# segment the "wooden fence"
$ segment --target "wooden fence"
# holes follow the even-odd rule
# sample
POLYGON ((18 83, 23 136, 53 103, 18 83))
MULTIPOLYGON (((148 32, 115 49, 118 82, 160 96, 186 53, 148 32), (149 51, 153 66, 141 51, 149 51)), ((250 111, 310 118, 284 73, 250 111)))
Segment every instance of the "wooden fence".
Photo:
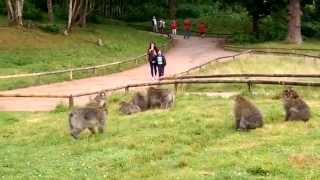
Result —
POLYGON ((246 50, 254 50, 271 51, 284 51, 291 52, 295 53, 301 51, 310 51, 319 52, 320 54, 320 49, 304 48, 279 48, 267 47, 269 48, 263 47, 254 47, 256 48, 249 47, 245 47, 229 45, 225 45, 224 48, 229 49, 237 50, 241 51, 246 50))
MULTIPOLYGON (((144 54, 127 60, 114 62, 112 63, 105 64, 93 66, 85 67, 74 68, 59 70, 47 72, 43 72, 33 73, 22 74, 10 75, 0 76, 0 80, 10 79, 23 78, 32 77, 36 77, 40 78, 44 76, 55 75, 63 74, 68 73, 69 75, 69 79, 72 80, 74 79, 74 74, 75 72, 90 71, 94 74, 96 74, 97 70, 109 67, 115 67, 119 70, 121 66, 121 65, 134 62, 137 66, 139 63, 139 61, 146 61, 146 54, 144 54)), ((167 44, 161 47, 163 51, 167 51, 172 45, 173 40, 170 40, 167 44)))
MULTIPOLYGON (((125 85, 113 88, 104 89, 102 90, 93 92, 76 94, 66 95, 56 95, 18 94, 0 94, 0 97, 18 97, 39 98, 49 98, 68 99, 70 109, 74 104, 74 98, 77 98, 97 94, 102 91, 105 92, 110 92, 122 90, 129 92, 130 88, 143 87, 153 86, 168 85, 174 85, 174 89, 177 90, 179 85, 186 84, 246 84, 247 84, 250 92, 253 84, 268 85, 280 85, 299 86, 320 87, 320 82, 298 81, 276 80, 240 79, 231 79, 237 77, 273 77, 308 78, 320 78, 320 74, 226 74, 212 75, 192 76, 190 75, 186 76, 182 76, 183 74, 187 74, 191 71, 200 69, 205 66, 213 62, 217 62, 233 60, 237 57, 242 55, 254 53, 256 52, 256 50, 249 50, 231 56, 227 56, 214 59, 213 60, 198 66, 190 69, 184 72, 179 74, 181 76, 177 76, 162 78, 161 81, 132 84, 125 85), (225 79, 217 79, 219 78, 227 78, 225 79)), ((320 57, 307 55, 303 54, 289 53, 287 54, 293 55, 309 57, 320 59, 320 57)), ((258 51, 260 53, 269 53, 271 52, 258 51)))

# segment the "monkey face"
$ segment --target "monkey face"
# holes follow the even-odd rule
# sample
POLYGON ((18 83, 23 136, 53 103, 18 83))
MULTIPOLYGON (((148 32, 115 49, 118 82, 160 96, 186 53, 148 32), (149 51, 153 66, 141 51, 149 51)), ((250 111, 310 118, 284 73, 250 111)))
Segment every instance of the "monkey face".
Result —
POLYGON ((288 89, 284 90, 282 95, 284 99, 295 99, 299 98, 299 96, 297 92, 290 88, 291 89, 288 89))

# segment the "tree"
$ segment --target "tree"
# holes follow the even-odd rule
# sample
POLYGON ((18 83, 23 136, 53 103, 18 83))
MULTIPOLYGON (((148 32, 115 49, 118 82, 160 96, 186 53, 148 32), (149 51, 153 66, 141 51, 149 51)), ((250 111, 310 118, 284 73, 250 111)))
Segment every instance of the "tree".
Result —
POLYGON ((281 3, 275 0, 227 0, 223 2, 226 3, 229 5, 239 5, 243 6, 247 10, 250 17, 251 17, 252 23, 252 33, 256 35, 258 38, 259 34, 259 23, 262 18, 266 16, 271 14, 272 10, 278 7, 281 3))
POLYGON ((71 32, 72 28, 72 26, 80 24, 81 26, 85 26, 87 17, 94 8, 94 1, 90 0, 69 0, 69 11, 67 27, 67 31, 70 32, 71 32))
POLYGON ((48 19, 51 23, 54 19, 53 10, 53 7, 52 0, 47 0, 47 4, 48 14, 48 19))
POLYGON ((23 12, 24 0, 6 0, 7 7, 8 19, 9 25, 14 25, 23 26, 23 12))
POLYGON ((177 3, 176 0, 169 0, 169 10, 170 18, 174 19, 176 16, 177 3))
POLYGON ((302 14, 300 0, 289 0, 288 11, 288 35, 287 40, 291 43, 300 44, 302 43, 301 24, 301 16, 302 14))

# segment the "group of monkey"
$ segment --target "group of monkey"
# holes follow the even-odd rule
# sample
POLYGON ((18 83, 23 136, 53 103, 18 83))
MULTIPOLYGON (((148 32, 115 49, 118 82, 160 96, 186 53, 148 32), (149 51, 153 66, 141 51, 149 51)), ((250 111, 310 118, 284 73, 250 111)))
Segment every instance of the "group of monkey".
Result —
MULTIPOLYGON (((83 107, 78 107, 74 109, 70 112, 69 117, 70 134, 76 139, 78 139, 81 132, 86 129, 90 130, 92 134, 96 134, 96 129, 98 129, 99 133, 103 133, 106 124, 108 112, 106 102, 106 94, 103 92, 101 92, 93 99, 83 107)), ((151 87, 148 88, 146 96, 139 92, 134 95, 131 102, 127 102, 123 101, 119 103, 119 111, 124 114, 128 115, 139 112, 154 108, 160 108, 165 109, 169 108, 173 105, 175 98, 175 94, 171 91, 167 89, 163 89, 151 87)))
MULTIPOLYGON (((81 132, 86 129, 90 130, 92 134, 95 134, 97 128, 99 133, 103 133, 106 123, 108 111, 106 107, 106 94, 103 91, 83 107, 77 107, 70 112, 69 117, 70 134, 76 139, 78 139, 81 132)), ((130 102, 121 101, 119 105, 119 111, 127 115, 143 111, 154 108, 161 108, 166 109, 171 107, 175 100, 175 95, 171 90, 151 87, 148 88, 146 96, 139 92, 135 94, 130 102)), ((235 96, 234 111, 235 129, 245 131, 258 128, 263 127, 263 116, 259 109, 250 101, 241 95, 235 96)), ((310 118, 310 109, 303 99, 299 96, 297 92, 290 87, 282 92, 282 99, 285 112, 285 121, 302 121, 307 122, 310 118)))

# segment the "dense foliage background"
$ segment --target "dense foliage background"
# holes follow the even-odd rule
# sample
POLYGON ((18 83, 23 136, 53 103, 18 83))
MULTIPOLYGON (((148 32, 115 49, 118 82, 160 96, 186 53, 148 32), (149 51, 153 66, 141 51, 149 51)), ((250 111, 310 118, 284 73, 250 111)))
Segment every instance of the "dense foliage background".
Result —
MULTIPOLYGON (((241 42, 257 42, 275 40, 281 40, 285 39, 287 31, 288 11, 288 0, 219 0, 181 0, 178 2, 175 0, 151 0, 147 1, 143 0, 95 0, 95 7, 88 15, 88 22, 95 23, 102 23, 104 18, 110 18, 122 20, 128 22, 149 22, 152 16, 160 17, 168 20, 172 19, 170 14, 171 8, 170 3, 175 5, 173 11, 177 19, 182 19, 186 17, 193 18, 195 21, 200 20, 204 21, 210 26, 215 26, 215 28, 209 27, 209 30, 216 31, 225 31, 219 33, 231 33, 234 41, 241 42), (241 27, 236 28, 233 25, 235 24, 241 27), (218 27, 227 27, 222 29, 218 27), (228 19, 227 23, 224 19, 228 19)), ((302 33, 305 38, 320 38, 320 0, 302 0, 301 3, 303 16, 302 17, 302 33)), ((41 21, 39 22, 47 21, 47 0, 25 0, 23 16, 24 20, 41 21)), ((62 0, 53 0, 53 10, 55 18, 55 22, 65 22, 68 18, 68 1, 62 0)), ((6 16, 6 5, 4 1, 0 1, 0 12, 6 16)), ((54 31, 49 26, 48 31, 54 31)))

